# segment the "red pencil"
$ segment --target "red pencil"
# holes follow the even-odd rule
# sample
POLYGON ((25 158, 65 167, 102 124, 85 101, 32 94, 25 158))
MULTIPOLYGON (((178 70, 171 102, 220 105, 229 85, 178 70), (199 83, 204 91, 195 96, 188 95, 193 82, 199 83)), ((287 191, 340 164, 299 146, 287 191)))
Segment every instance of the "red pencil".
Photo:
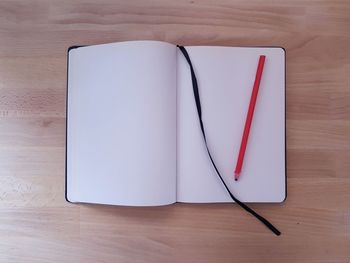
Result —
POLYGON ((265 60, 265 55, 260 55, 257 69, 255 79, 248 110, 245 124, 241 142, 239 153, 235 170, 235 180, 237 181, 240 175, 243 163, 245 153, 251 126, 253 116, 257 98, 258 93, 261 79, 263 71, 265 60))

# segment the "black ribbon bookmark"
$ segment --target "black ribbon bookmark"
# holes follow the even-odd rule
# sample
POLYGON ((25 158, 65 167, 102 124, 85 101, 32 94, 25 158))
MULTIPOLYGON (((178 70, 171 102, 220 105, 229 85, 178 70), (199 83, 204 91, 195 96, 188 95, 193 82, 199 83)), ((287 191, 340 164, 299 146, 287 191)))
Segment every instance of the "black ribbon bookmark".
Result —
POLYGON ((208 155, 215 170, 220 179, 231 198, 240 206, 249 213, 251 214, 264 224, 267 227, 276 235, 278 236, 282 233, 278 229, 274 227, 271 223, 248 206, 236 198, 231 192, 222 177, 212 157, 208 147, 204 128, 202 118, 202 113, 198 85, 195 73, 189 56, 186 50, 183 46, 177 46, 181 51, 186 59, 190 67, 192 83, 194 96, 198 115, 199 119, 200 126, 203 136, 208 155))

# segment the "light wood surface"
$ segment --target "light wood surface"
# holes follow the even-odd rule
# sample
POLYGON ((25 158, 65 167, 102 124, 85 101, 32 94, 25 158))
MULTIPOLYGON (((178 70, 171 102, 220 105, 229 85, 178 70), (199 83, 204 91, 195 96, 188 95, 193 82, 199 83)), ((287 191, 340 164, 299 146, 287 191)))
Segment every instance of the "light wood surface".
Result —
POLYGON ((350 1, 326 0, 316 1, 207 1, 188 0, 116 1, 51 1, 38 0, 34 1, 0 1, 0 262, 350 262, 350 24, 350 1), (283 234, 278 238, 236 205, 200 205, 180 204, 164 207, 144 208, 74 205, 66 203, 64 196, 65 93, 66 85, 66 51, 69 45, 84 45, 136 39, 154 39, 185 45, 281 45, 287 49, 287 134, 288 156, 288 199, 282 205, 253 205, 255 209, 264 215, 279 227, 283 234))

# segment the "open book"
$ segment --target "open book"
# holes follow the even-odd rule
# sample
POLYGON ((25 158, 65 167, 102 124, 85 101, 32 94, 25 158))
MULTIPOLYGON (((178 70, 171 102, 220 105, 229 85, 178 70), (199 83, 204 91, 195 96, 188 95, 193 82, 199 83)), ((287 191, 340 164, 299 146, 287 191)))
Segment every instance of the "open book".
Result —
MULTIPOLYGON (((207 203, 214 202, 232 202, 210 162, 201 132, 193 94, 190 69, 183 55, 176 45, 157 41, 131 41, 117 43, 71 48, 68 53, 67 131, 66 164, 66 199, 71 202, 81 202, 120 205, 143 206, 167 205, 176 202, 207 203)), ((243 202, 282 202, 286 196, 285 131, 285 51, 278 47, 242 47, 186 46, 197 77, 202 107, 202 114, 208 145, 216 164, 230 190, 243 202), (239 181, 234 181, 234 172, 259 55, 267 55, 242 172, 239 181)))

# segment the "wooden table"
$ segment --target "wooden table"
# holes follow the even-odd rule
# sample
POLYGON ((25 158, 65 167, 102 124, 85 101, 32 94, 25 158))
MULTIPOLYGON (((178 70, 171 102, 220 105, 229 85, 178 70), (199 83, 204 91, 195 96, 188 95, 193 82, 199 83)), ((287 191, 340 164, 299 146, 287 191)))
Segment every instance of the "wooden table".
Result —
POLYGON ((34 1, 0 1, 0 262, 263 262, 350 262, 350 33, 350 1, 345 1, 248 1, 242 0, 232 1, 162 0, 144 1, 51 1, 38 0, 34 1), (64 199, 65 92, 66 84, 66 53, 68 46, 76 44, 93 44, 136 39, 154 39, 185 45, 281 45, 287 49, 287 133, 288 155, 288 199, 282 205, 253 205, 255 209, 267 217, 281 229, 283 235, 277 238, 251 216, 235 205, 196 205, 184 204, 155 208, 116 207, 68 204, 64 199))

